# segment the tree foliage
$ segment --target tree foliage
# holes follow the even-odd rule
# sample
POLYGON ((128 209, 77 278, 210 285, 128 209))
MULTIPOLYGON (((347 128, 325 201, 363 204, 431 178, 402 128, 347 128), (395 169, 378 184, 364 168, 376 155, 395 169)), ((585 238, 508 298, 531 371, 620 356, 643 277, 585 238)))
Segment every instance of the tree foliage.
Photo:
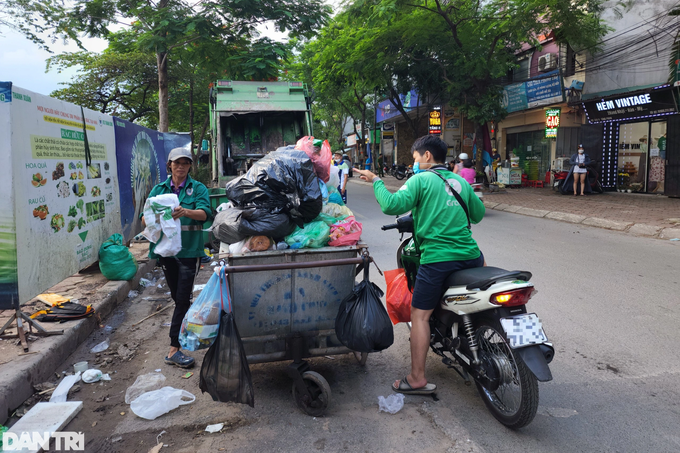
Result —
POLYGON ((48 43, 45 41, 45 37, 52 42, 58 39, 71 38, 75 37, 74 33, 62 25, 66 16, 66 8, 64 0, 42 0, 38 1, 22 0, 0 0, 0 32, 5 28, 19 32, 45 50, 50 51, 48 43))

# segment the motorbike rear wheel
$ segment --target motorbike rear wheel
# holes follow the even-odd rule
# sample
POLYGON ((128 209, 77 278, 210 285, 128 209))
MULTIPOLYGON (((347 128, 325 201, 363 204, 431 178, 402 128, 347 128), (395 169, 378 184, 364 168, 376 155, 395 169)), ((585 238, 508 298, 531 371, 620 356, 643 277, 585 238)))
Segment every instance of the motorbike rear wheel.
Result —
POLYGON ((499 385, 495 390, 491 391, 478 382, 476 384, 480 395, 488 409, 499 422, 512 429, 519 429, 529 424, 536 415, 539 398, 537 379, 527 367, 519 355, 515 353, 510 347, 500 323, 496 320, 484 319, 480 324, 475 333, 481 353, 486 355, 491 361, 498 377, 499 385))
POLYGON ((406 176, 405 173, 400 172, 396 172, 395 175, 396 179, 399 180, 403 180, 405 177, 406 176))

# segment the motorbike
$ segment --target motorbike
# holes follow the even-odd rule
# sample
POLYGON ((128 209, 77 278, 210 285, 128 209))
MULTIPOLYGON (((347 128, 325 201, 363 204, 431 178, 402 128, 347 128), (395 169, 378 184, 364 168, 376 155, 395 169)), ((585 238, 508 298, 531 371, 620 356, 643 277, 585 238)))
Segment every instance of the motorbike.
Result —
POLYGON ((563 171, 551 170, 553 177, 553 182, 552 186, 554 191, 561 192, 562 186, 567 178, 569 171, 563 171))
MULTIPOLYGON (((539 400, 538 383, 553 380, 549 365, 554 356, 554 347, 548 340, 538 316, 527 311, 526 305, 536 291, 530 280, 533 275, 527 271, 510 271, 495 267, 480 267, 456 271, 448 277, 443 288, 432 288, 433 292, 441 290, 441 300, 429 320, 431 334, 430 347, 446 366, 459 374, 468 386, 474 380, 479 394, 490 412, 502 424, 512 429, 519 429, 529 424, 535 416, 539 400)), ((420 261, 420 255, 412 237, 403 240, 397 251, 398 268, 404 268, 409 287, 412 292, 420 261)), ((413 217, 409 214, 396 219, 396 223, 383 226, 382 230, 397 229, 401 234, 413 234, 413 217)))
POLYGON ((414 175, 413 171, 412 166, 407 166, 403 164, 399 164, 396 168, 394 176, 399 180, 403 180, 405 178, 407 179, 414 175))

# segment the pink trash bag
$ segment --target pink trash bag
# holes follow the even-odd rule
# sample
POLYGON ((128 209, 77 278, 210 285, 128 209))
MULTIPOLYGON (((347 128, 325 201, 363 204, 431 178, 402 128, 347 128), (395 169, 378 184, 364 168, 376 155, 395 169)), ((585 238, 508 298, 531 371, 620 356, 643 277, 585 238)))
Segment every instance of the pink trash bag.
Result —
POLYGON ((350 216, 343 220, 334 224, 331 226, 329 246, 346 246, 355 245, 360 239, 362 231, 362 224, 356 221, 354 217, 350 216))
POLYGON ((324 183, 328 182, 330 175, 330 169, 332 158, 331 146, 327 140, 323 141, 319 152, 316 152, 313 136, 305 136, 298 141, 294 149, 304 151, 313 162, 315 173, 324 183))

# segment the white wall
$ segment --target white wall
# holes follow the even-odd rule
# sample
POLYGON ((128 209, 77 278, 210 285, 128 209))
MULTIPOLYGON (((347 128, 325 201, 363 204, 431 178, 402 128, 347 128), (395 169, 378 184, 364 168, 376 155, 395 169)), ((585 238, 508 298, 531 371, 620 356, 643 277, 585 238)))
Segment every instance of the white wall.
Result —
POLYGON ((608 91, 631 87, 665 83, 668 78, 668 62, 672 45, 680 24, 680 16, 669 17, 667 13, 678 2, 674 0, 637 0, 630 12, 618 7, 623 14, 622 18, 615 17, 614 8, 617 2, 608 2, 611 7, 607 8, 603 14, 603 18, 614 30, 604 37, 602 51, 588 58, 584 90, 584 94, 608 91))

